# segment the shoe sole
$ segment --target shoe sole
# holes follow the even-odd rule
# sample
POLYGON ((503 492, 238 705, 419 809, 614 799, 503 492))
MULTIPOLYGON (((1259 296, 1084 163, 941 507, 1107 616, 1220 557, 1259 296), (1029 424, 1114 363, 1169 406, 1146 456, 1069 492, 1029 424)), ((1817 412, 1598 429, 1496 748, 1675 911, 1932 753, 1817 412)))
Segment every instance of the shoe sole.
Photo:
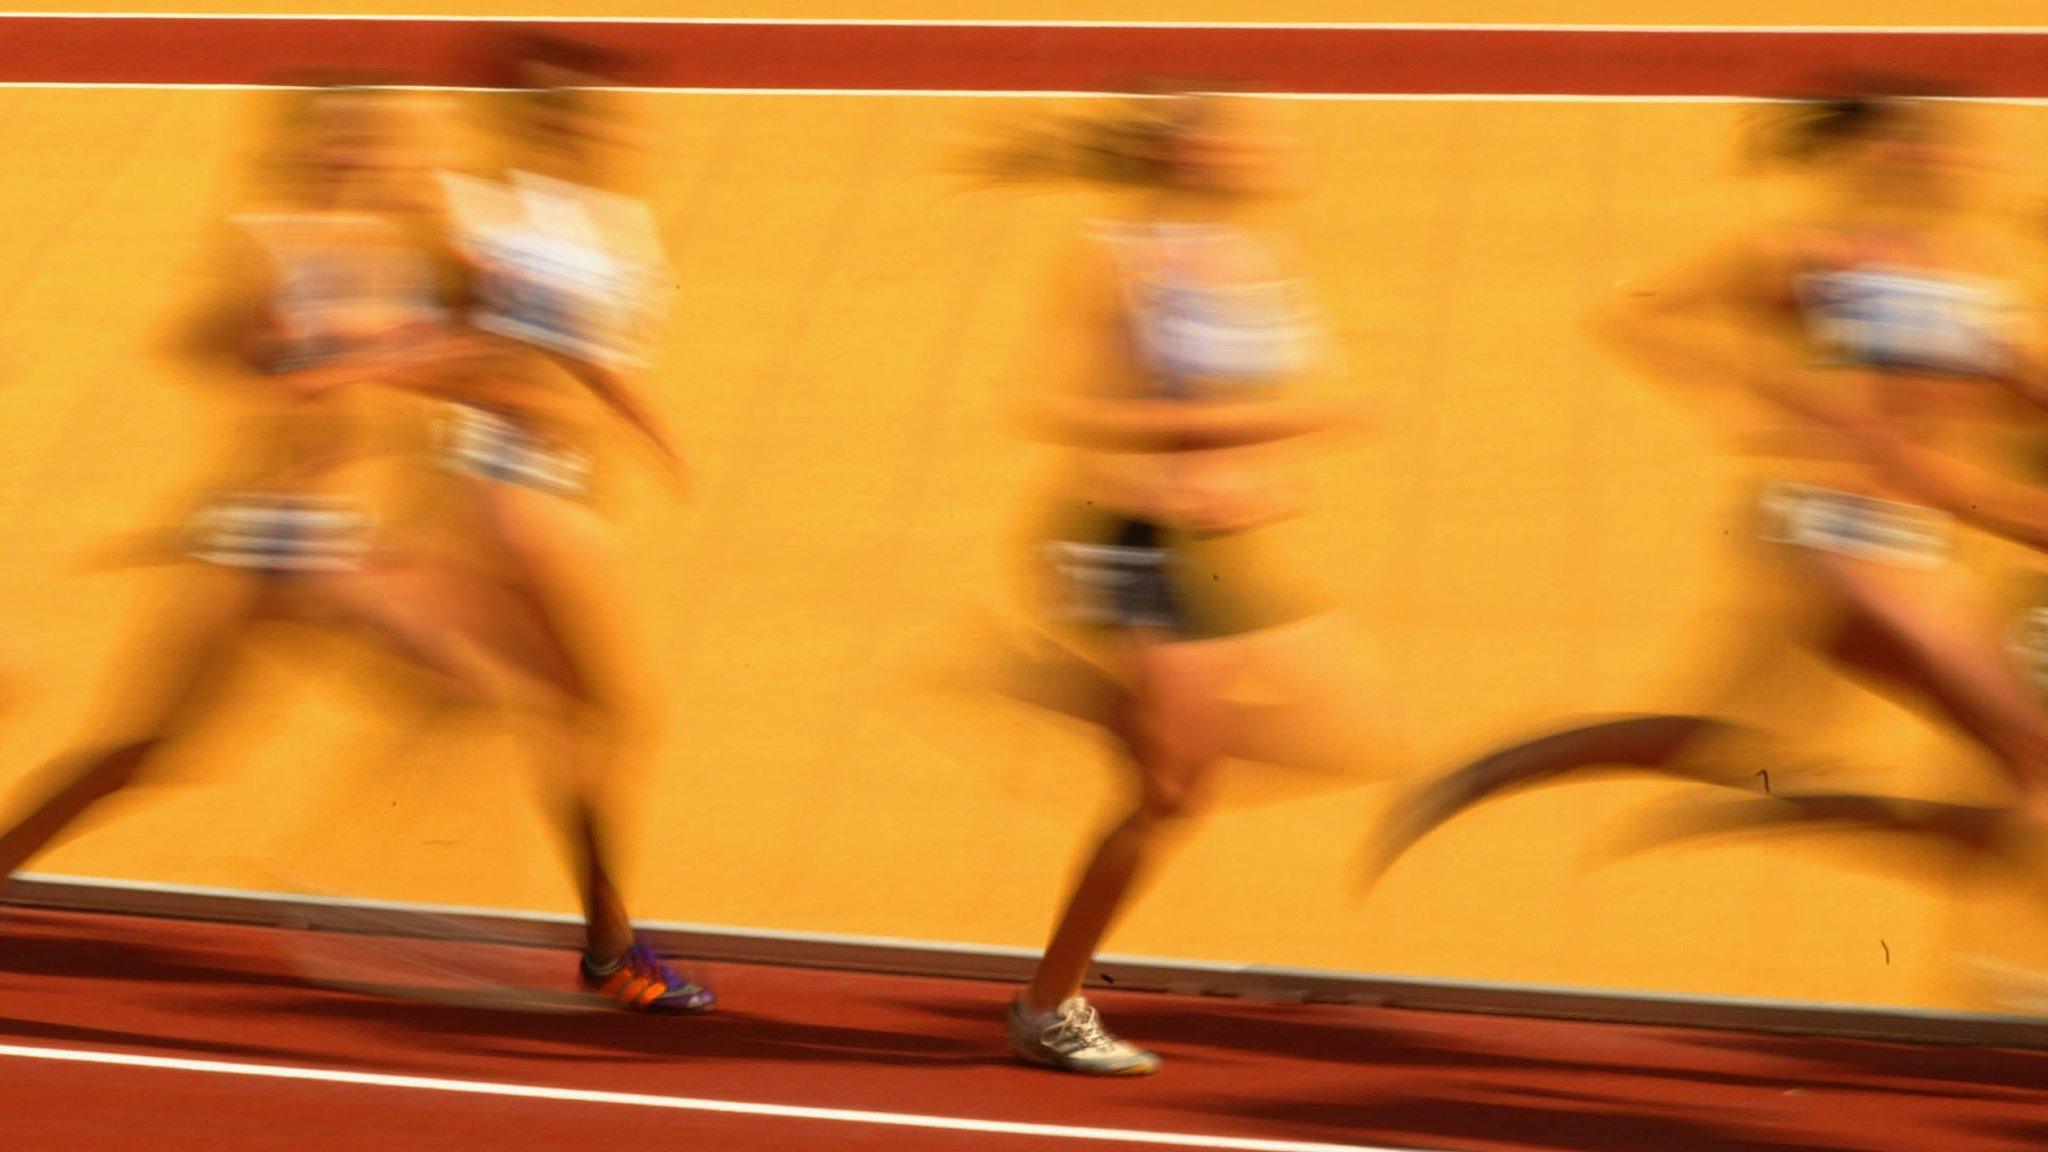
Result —
POLYGON ((1010 1046, 1012 1054, 1021 1061, 1035 1066, 1077 1075, 1107 1078, 1134 1078, 1150 1075, 1158 1071, 1163 1062, 1155 1058, 1151 1063, 1121 1068, 1097 1068, 1065 1062, 1055 1056, 1049 1056, 1012 1040, 1010 1046))
POLYGON ((717 1008, 716 999, 699 1006, 664 1005, 657 1001, 647 1005, 635 1005, 586 989, 577 994, 600 1007, 621 1012, 638 1015, 673 1016, 692 1016, 709 1014, 717 1008))

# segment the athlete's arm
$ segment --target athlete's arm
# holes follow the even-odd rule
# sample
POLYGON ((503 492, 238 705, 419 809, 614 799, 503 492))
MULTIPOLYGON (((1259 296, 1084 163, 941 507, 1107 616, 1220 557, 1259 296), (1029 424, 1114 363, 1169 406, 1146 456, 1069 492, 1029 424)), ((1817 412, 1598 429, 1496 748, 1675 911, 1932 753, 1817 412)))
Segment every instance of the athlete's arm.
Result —
POLYGON ((1937 451, 1927 449, 1906 436, 1896 434, 1880 422, 1868 422, 1849 429, 1880 473, 1906 496, 1946 512, 1982 530, 2040 551, 2048 551, 2048 490, 2012 480, 1937 451))
POLYGON ((266 301, 273 288, 267 259, 258 247, 241 234, 223 227, 212 239, 205 258, 194 263, 193 278, 206 282, 192 306, 179 312, 159 344, 174 359, 212 370, 238 369, 262 371, 264 349, 255 334, 267 319, 266 301))
POLYGON ((463 353, 444 328, 429 320, 394 326, 380 338, 304 365, 293 364, 294 343, 272 305, 276 288, 269 259, 257 246, 249 245, 235 265, 235 276, 187 329, 181 342, 186 353, 200 360, 226 360, 263 376, 268 382, 302 398, 316 398, 334 390, 379 381, 411 369, 432 365, 463 353))
POLYGON ((1775 295, 1791 275, 1786 259, 1759 238, 1744 238, 1724 245, 1664 276, 1622 283, 1587 319, 1593 336, 1661 379, 1699 388, 1739 386, 1785 413, 1835 427, 1862 419, 1871 398, 1867 389, 1842 387, 1840 371, 1804 365, 1775 295))
POLYGON ((602 365, 579 359, 564 361, 578 380, 598 399, 635 430, 654 448, 664 465, 679 476, 686 470, 682 458, 660 422, 623 373, 602 365))
MULTIPOLYGON (((557 406, 565 414, 574 410, 563 401, 551 402, 546 394, 520 383, 497 383, 493 363, 524 352, 511 351, 502 340, 456 332, 410 344, 397 344, 383 352, 361 358, 362 363, 338 365, 336 380, 360 379, 435 398, 482 404, 496 403, 538 414, 557 406)), ((687 471, 681 457, 658 420, 622 373, 581 358, 561 356, 555 358, 580 384, 650 442, 666 467, 679 475, 687 471)))
POLYGON ((1365 425, 1369 417, 1364 407, 1354 403, 1312 399, 1251 402, 1109 399, 1081 397, 1058 397, 1035 400, 1025 415, 1026 427, 1037 438, 1104 448, 1168 451, 1239 446, 1270 442, 1365 425))

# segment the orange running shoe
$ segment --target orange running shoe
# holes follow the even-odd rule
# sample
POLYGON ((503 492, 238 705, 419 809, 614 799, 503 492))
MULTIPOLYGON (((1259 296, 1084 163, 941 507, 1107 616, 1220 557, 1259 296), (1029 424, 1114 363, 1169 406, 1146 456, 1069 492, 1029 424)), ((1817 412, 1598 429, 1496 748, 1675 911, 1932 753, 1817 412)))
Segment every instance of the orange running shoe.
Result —
POLYGON ((661 960, 646 941, 636 941, 629 950, 608 966, 594 965, 587 953, 579 964, 579 982, 587 992, 605 999, 624 1010, 663 1014, 691 1014, 707 1012, 715 1006, 716 998, 710 989, 688 981, 661 960))

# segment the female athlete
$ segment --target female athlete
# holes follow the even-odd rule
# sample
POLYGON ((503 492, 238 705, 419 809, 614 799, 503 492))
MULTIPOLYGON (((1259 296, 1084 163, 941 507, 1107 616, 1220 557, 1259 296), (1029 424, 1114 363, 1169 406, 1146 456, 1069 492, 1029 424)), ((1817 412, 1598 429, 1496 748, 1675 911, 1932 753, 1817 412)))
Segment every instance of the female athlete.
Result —
POLYGON ((1302 260, 1267 215, 1290 186, 1287 141, 1269 105, 1244 97, 1170 93, 1133 99, 1108 116, 1019 135, 984 159, 999 179, 1079 178, 1121 195, 1118 208, 1085 226, 1058 296, 1059 313, 1023 412, 1029 434, 1064 449, 1064 465, 1032 558, 1044 609, 1056 629, 1101 657, 1119 685, 1110 725, 1135 771, 1135 786, 1096 843, 1034 976, 1009 1007, 1008 1028, 1013 1049, 1026 1060, 1085 1075, 1144 1075, 1158 1068, 1159 1057, 1110 1034, 1079 992, 1096 948, 1173 831, 1203 808, 1215 769, 1234 742, 1226 693, 1266 647, 1326 616, 1326 605, 1287 578, 1271 556, 1270 526, 1302 510, 1298 454, 1305 439, 1359 425, 1361 405, 1310 394, 1333 374, 1329 334, 1303 282, 1302 260))
POLYGON ((1497 751, 1441 777, 1396 806, 1390 827, 1374 837, 1381 869, 1432 829, 1489 796, 1589 769, 1631 766, 1727 786, 1770 786, 1779 816, 1845 821, 1983 840, 2001 823, 1949 806, 1816 793, 1809 782, 1770 776, 1779 739, 1812 723, 1815 694, 1867 686, 1930 715, 1966 737, 2002 768, 2018 812, 2048 814, 2048 717, 2008 649, 2008 631, 1981 581, 1957 558, 1958 544, 1992 539, 2040 551, 2048 541, 2048 496, 2012 476, 2011 435, 2039 420, 2044 378, 2010 246, 1974 226, 1964 198, 1979 159, 1947 105, 1911 96, 1867 93, 1774 109, 1758 130, 1759 147, 1771 159, 1811 170, 1823 195, 1818 209, 1738 235, 1672 275, 1628 285, 1597 319, 1607 341, 1660 376, 1753 402, 1741 450, 1758 476, 1748 525, 1747 583, 1761 601, 1717 698, 1695 715, 1647 715, 1578 726, 1497 751))

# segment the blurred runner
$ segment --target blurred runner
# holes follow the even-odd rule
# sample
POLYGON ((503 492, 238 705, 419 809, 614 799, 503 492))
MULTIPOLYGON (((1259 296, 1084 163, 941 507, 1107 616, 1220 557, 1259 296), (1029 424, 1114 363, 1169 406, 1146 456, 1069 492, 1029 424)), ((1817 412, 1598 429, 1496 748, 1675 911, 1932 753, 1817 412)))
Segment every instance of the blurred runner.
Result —
POLYGON ((1228 693, 1255 671, 1282 697, 1309 692, 1327 648, 1329 605, 1284 565, 1270 528, 1305 509, 1301 457, 1312 438, 1361 426, 1363 405, 1313 394, 1337 376, 1330 333, 1304 281, 1302 258, 1266 213, 1296 186, 1291 142, 1272 104, 1245 98, 1170 92, 1121 102, 1110 115, 1020 131, 982 157, 982 171, 997 181, 1080 179, 1123 196, 1116 210, 1091 221, 1076 241, 1024 411, 1029 435, 1064 449, 1064 465, 1031 561, 1046 627, 1107 671, 1106 720, 1136 772, 1133 788, 1094 848, 1034 976, 1009 1007, 1009 1040, 1021 1058, 1075 1073, 1140 1076, 1158 1068, 1160 1057, 1111 1034, 1079 992, 1094 951, 1174 831, 1205 807, 1218 763, 1244 743, 1228 693))

